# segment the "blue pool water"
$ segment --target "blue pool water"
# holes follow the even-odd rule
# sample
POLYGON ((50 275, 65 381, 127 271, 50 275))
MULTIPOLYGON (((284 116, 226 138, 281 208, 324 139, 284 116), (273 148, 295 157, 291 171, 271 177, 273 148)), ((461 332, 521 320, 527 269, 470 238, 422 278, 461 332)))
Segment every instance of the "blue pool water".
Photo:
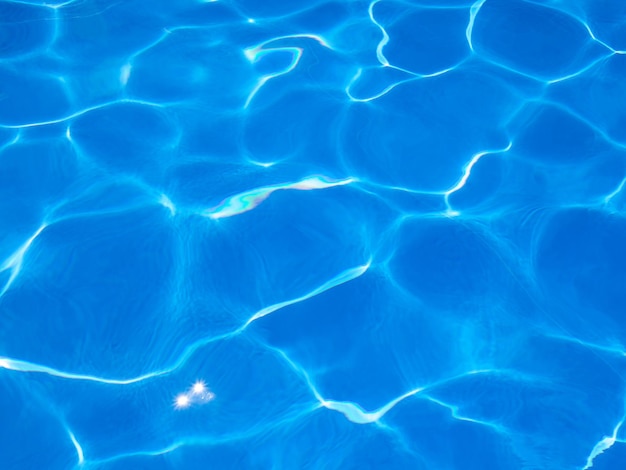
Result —
POLYGON ((620 0, 440 0, 397 1, 253 0, 177 1, 7 0, 0 2, 0 469, 18 469, 394 469, 626 469, 626 3, 620 0))

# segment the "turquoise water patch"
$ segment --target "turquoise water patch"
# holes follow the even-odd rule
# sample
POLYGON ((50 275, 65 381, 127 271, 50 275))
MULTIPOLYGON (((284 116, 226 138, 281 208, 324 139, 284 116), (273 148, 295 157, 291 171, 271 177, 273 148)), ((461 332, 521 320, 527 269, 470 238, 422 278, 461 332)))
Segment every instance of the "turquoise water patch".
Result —
POLYGON ((617 469, 626 467, 626 248, 626 84, 626 8, 620 1, 320 1, 310 2, 205 0, 104 2, 71 0, 52 3, 0 0, 0 468, 9 470, 242 469, 421 469, 426 470, 617 469))

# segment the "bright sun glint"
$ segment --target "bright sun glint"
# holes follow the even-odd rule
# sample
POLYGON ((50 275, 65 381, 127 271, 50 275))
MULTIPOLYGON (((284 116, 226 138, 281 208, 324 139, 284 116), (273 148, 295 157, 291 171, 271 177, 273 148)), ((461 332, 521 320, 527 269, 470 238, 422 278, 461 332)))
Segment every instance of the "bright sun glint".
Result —
POLYGON ((192 389, 192 393, 197 395, 202 394, 206 392, 206 384, 202 381, 198 381, 193 384, 192 389))
POLYGON ((190 404, 190 399, 188 395, 186 394, 181 394, 176 397, 175 402, 175 407, 179 409, 185 408, 189 406, 190 404))
POLYGON ((215 394, 208 388, 205 381, 201 380, 197 380, 184 392, 177 395, 174 400, 174 407, 177 409, 183 409, 191 407, 193 405, 198 405, 205 404, 211 401, 215 398, 215 394))

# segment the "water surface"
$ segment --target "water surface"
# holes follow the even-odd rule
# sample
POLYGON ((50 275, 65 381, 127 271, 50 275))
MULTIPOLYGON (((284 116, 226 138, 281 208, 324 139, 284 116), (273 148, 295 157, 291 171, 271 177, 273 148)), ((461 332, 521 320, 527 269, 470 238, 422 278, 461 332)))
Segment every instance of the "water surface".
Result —
POLYGON ((12 0, 0 2, 0 462, 2 469, 344 469, 614 469, 626 466, 625 389, 626 365, 626 4, 617 0, 341 1, 67 1, 63 3, 12 0))

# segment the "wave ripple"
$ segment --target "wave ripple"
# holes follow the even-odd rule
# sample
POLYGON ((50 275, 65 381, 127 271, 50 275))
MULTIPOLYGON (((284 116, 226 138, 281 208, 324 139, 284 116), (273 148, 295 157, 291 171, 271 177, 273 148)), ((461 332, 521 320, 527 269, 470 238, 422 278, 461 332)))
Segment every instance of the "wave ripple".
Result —
POLYGON ((429 0, 317 1, 188 0, 128 2, 0 0, 0 467, 4 469, 249 469, 616 469, 626 463, 626 111, 625 7, 622 1, 429 0))

